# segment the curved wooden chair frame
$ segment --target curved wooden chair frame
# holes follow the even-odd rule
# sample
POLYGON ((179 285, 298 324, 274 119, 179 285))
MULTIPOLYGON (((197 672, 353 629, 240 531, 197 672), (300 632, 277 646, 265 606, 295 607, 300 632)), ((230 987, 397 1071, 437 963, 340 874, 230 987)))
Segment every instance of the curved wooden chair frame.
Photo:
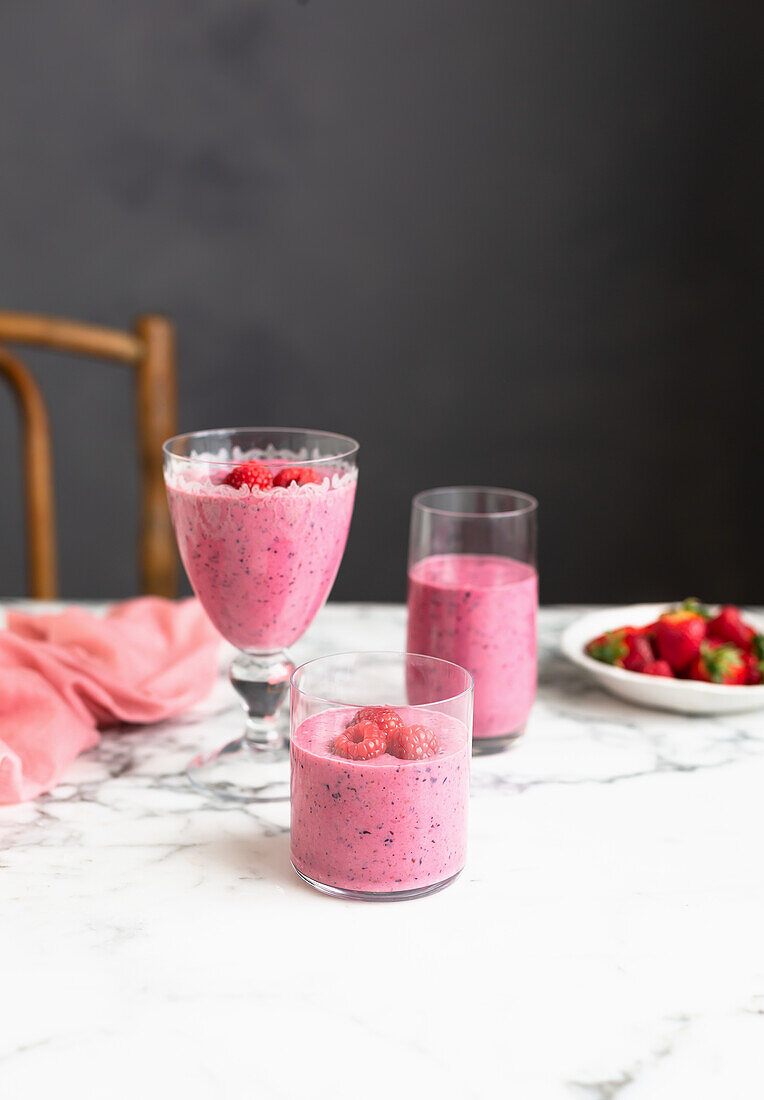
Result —
POLYGON ((37 383, 25 365, 2 344, 30 345, 109 360, 134 368, 136 375, 138 444, 142 493, 140 537, 140 567, 142 587, 147 594, 174 596, 177 570, 173 535, 164 490, 161 445, 176 429, 175 339, 173 325, 164 317, 146 314, 137 318, 132 333, 66 320, 0 311, 0 373, 12 387, 20 408, 23 428, 28 572, 32 597, 54 599, 58 594, 56 536, 52 451, 47 407, 37 383))

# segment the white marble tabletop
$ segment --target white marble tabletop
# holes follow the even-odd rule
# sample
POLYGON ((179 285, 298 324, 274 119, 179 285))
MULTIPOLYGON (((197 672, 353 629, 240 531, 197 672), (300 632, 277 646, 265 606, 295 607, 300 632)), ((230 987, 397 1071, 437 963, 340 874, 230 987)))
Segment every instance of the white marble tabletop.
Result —
MULTIPOLYGON (((640 710, 599 692, 557 654, 557 639, 576 611, 552 608, 541 613, 541 689, 525 740, 508 755, 474 759, 468 867, 455 886, 426 900, 390 905, 367 905, 326 898, 300 882, 288 864, 288 807, 220 807, 193 793, 179 774, 190 754, 235 735, 242 715, 223 677, 208 703, 176 720, 137 732, 106 734, 100 747, 78 760, 56 790, 31 804, 0 808, 0 1096, 9 1100, 73 1097, 249 1098, 504 1097, 551 1100, 749 1100, 764 1094, 764 899, 763 863, 764 713, 708 720, 640 710)), ((402 607, 328 605, 294 654, 300 659, 342 649, 403 647, 405 613, 402 607)))

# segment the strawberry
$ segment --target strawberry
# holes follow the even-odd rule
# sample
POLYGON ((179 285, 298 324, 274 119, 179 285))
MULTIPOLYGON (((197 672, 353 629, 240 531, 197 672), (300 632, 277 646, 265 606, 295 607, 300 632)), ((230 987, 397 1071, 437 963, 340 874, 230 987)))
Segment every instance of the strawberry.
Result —
POLYGON ((666 660, 658 659, 647 663, 641 670, 642 674, 662 677, 674 677, 674 672, 666 660))
POLYGON ((722 607, 718 615, 710 620, 708 624, 708 636, 734 645, 745 650, 750 648, 756 635, 754 630, 744 622, 738 608, 732 604, 722 607))
POLYGON ((649 641, 653 652, 653 656, 655 656, 657 652, 656 639, 656 631, 658 623, 656 621, 649 624, 643 628, 644 637, 649 641))
POLYGON ((645 633, 627 634, 624 640, 628 648, 627 656, 623 660, 622 667, 627 670, 635 672, 643 672, 646 665, 654 661, 655 657, 649 638, 645 633))
POLYGON ((625 639, 625 628, 607 632, 597 637, 588 643, 586 647, 586 653, 594 659, 608 664, 622 666, 623 661, 629 653, 629 648, 625 639))
POLYGON ((270 489, 273 485, 272 475, 266 466, 254 460, 250 460, 234 468, 224 479, 223 483, 237 489, 246 484, 250 490, 257 488, 265 490, 270 489))
POLYGON ((753 652, 743 654, 746 665, 746 678, 745 683, 749 685, 756 685, 761 683, 764 678, 764 661, 760 660, 753 652))
POLYGON ((689 666, 688 674, 690 679, 729 685, 741 685, 746 683, 749 671, 745 656, 735 645, 712 639, 701 643, 699 652, 689 666))
POLYGON ((756 634, 753 639, 751 645, 750 652, 745 655, 748 671, 747 684, 758 684, 764 681, 764 635, 760 634, 756 634))
POLYGON ((592 640, 586 647, 587 654, 597 660, 633 671, 639 671, 646 662, 653 660, 655 655, 652 648, 648 628, 626 626, 603 634, 592 640))
POLYGON ((323 476, 311 467, 287 467, 280 470, 275 476, 273 482, 274 486, 279 487, 287 487, 294 483, 300 486, 308 484, 321 484, 323 480, 323 476))
POLYGON ((696 612, 686 610, 667 612, 661 615, 655 627, 655 639, 658 656, 667 661, 675 672, 680 672, 687 668, 699 652, 701 644, 706 637, 706 620, 696 612))

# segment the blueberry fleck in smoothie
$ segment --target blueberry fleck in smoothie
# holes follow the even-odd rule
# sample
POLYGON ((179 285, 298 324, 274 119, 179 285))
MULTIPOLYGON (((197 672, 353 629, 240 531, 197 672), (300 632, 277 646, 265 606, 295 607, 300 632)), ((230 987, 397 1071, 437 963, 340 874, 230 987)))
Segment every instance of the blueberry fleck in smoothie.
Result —
POLYGON ((471 671, 475 681, 474 739, 501 737, 521 732, 531 710, 536 688, 536 642, 537 572, 531 565, 505 557, 475 554, 450 554, 425 557, 410 568, 408 606, 408 650, 454 662, 471 671))
POLYGON ((439 711, 408 707, 369 707, 357 712, 346 708, 326 710, 308 717, 293 732, 291 746, 291 851, 294 868, 314 884, 362 895, 395 895, 448 883, 462 870, 465 861, 470 759, 470 733, 463 723, 439 711))
POLYGON ((167 487, 169 504, 182 560, 193 588, 214 625, 227 640, 241 650, 263 652, 287 648, 303 635, 328 595, 337 574, 348 535, 355 494, 355 470, 285 467, 274 474, 262 462, 248 461, 235 468, 217 484, 208 476, 194 481, 189 475, 170 478, 167 487))

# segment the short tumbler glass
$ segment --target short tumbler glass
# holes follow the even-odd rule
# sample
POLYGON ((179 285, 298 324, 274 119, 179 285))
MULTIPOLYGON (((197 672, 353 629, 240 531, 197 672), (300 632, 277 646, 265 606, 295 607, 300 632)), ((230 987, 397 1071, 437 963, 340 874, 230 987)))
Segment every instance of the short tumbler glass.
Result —
POLYGON ((523 733, 535 696, 537 676, 536 622, 538 601, 536 559, 538 502, 529 495, 506 489, 485 487, 448 487, 421 492, 413 499, 410 536, 408 579, 408 650, 455 662, 469 670, 475 681, 473 748, 474 753, 498 752, 510 746, 523 733))
POLYGON ((451 884, 463 869, 466 853, 473 687, 471 675, 455 664, 423 656, 399 653, 363 652, 322 657, 298 667, 291 678, 291 856, 293 867, 306 882, 326 893, 340 897, 380 901, 403 900, 431 894, 451 884))

